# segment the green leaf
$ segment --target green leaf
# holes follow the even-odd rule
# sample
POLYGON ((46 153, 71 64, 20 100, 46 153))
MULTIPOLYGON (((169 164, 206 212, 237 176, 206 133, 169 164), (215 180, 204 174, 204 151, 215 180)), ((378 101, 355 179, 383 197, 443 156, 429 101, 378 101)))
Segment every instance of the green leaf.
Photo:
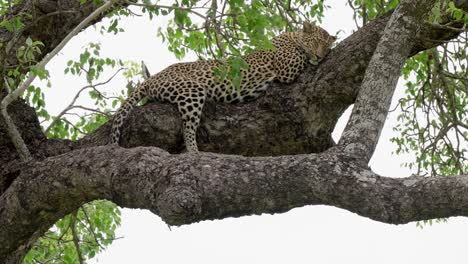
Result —
POLYGON ((31 38, 29 36, 26 40, 27 47, 28 46, 32 46, 33 44, 33 42, 31 38))
POLYGON ((21 20, 20 17, 14 17, 12 21, 12 23, 15 29, 18 30, 23 28, 24 26, 24 25, 21 20))
POLYGON ((3 20, 0 24, 0 26, 4 27, 9 31, 11 32, 14 31, 14 27, 12 23, 11 23, 7 20, 3 20))

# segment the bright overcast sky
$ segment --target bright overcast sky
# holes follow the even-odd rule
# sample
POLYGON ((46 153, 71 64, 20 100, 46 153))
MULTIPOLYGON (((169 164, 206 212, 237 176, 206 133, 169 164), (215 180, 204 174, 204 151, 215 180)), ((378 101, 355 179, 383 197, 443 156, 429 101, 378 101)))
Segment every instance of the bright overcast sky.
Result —
MULTIPOLYGON (((361 263, 400 263, 468 263, 468 222, 466 218, 450 218, 447 223, 436 223, 423 229, 416 227, 416 223, 396 226, 377 222, 337 208, 324 206, 306 206, 282 214, 245 217, 213 221, 206 221, 170 230, 160 218, 145 210, 122 209, 122 225, 117 231, 117 235, 123 238, 116 241, 91 263, 201 263, 206 264, 233 263, 361 263)), ((52 77, 52 88, 46 90, 46 100, 51 113, 56 114, 68 104, 78 89, 85 85, 84 81, 63 74, 67 59, 76 59, 83 46, 90 41, 101 43, 103 56, 138 61, 144 60, 153 74, 177 61, 156 36, 157 27, 166 23, 165 18, 157 18, 151 22, 145 17, 135 17, 121 20, 125 32, 117 35, 100 35, 94 28, 90 28, 73 39, 60 55, 51 62, 48 67, 52 77)), ((394 112, 389 116, 376 152, 370 164, 374 171, 384 176, 403 177, 412 174, 408 169, 399 167, 406 157, 391 155, 395 147, 388 141, 393 135, 392 127, 398 113, 394 112)), ((343 4, 347 1, 327 1, 332 7, 327 11, 322 26, 334 35, 340 30, 339 41, 351 34, 354 27, 351 9, 343 4)), ((117 91, 124 88, 123 78, 118 78, 107 86, 107 91, 117 91)), ((344 127, 349 111, 345 115, 337 126, 334 136, 336 140, 344 127)), ((400 83, 394 99, 395 102, 403 93, 400 83)), ((194 60, 194 57, 186 57, 184 61, 194 60)))

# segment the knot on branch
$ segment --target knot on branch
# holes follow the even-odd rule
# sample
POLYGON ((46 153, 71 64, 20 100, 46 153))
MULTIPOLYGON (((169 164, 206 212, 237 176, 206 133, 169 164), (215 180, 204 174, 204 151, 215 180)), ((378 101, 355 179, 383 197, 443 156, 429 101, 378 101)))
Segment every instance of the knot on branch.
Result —
POLYGON ((373 152, 365 145, 360 143, 356 143, 352 142, 354 143, 349 143, 344 146, 344 147, 339 149, 343 152, 343 153, 351 157, 359 157, 361 162, 367 164, 371 157, 373 152))
POLYGON ((199 196, 192 188, 183 186, 169 187, 164 193, 159 196, 157 204, 159 215, 167 224, 172 225, 180 225, 191 222, 198 217, 201 211, 202 202, 199 196))

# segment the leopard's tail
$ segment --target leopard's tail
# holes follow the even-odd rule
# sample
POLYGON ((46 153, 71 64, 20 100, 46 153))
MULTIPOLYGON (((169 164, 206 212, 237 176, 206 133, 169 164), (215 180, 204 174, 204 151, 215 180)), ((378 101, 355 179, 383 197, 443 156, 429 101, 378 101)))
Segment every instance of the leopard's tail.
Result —
POLYGON ((142 87, 138 87, 131 93, 127 100, 124 101, 113 117, 112 126, 112 130, 110 140, 110 144, 118 144, 121 134, 121 128, 125 119, 128 115, 131 110, 145 97, 145 93, 143 91, 142 87))

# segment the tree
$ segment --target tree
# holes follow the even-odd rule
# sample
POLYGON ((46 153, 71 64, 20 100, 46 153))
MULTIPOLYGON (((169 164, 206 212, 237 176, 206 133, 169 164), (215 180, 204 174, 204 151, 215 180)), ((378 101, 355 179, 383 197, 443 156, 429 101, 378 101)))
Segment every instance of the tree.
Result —
MULTIPOLYGON (((78 24, 88 18, 95 24, 103 12, 111 18, 107 31, 118 32, 118 16, 129 14, 126 2, 111 6, 106 3, 63 1, 59 4, 27 1, 6 5, 1 30, 3 79, 1 93, 3 110, 1 122, 0 137, 2 167, 0 181, 0 258, 11 264, 21 260, 41 235, 58 220, 71 213, 63 227, 70 230, 75 249, 80 252, 79 242, 74 234, 74 223, 88 211, 76 212, 84 203, 104 198, 124 207, 149 209, 171 225, 188 224, 202 220, 254 214, 283 212, 295 207, 310 204, 334 205, 382 222, 401 223, 466 214, 466 167, 463 144, 466 140, 466 78, 449 61, 459 55, 447 56, 432 49, 456 38, 463 32, 468 8, 466 1, 445 2, 406 0, 396 7, 396 1, 378 1, 382 7, 372 7, 371 1, 358 2, 364 26, 337 46, 321 64, 309 67, 296 82, 290 85, 274 84, 263 98, 241 107, 207 104, 198 137, 200 149, 211 153, 181 154, 180 120, 174 107, 157 103, 158 115, 153 114, 155 104, 149 103, 135 110, 125 125, 123 143, 124 148, 106 145, 109 132, 105 111, 71 127, 61 115, 53 120, 48 135, 55 138, 68 136, 75 140, 46 138, 37 117, 47 118, 39 90, 26 83, 29 76, 47 77, 47 73, 35 62, 55 49, 78 24), (442 127, 434 123, 438 133, 431 137, 427 148, 423 129, 422 139, 413 139, 406 128, 417 125, 416 121, 404 123, 402 138, 394 140, 403 148, 412 147, 422 150, 417 164, 421 174, 427 171, 437 175, 450 174, 458 177, 412 177, 401 179, 381 177, 367 167, 379 137, 401 69, 409 56, 413 60, 406 64, 403 73, 418 72, 421 61, 431 66, 430 87, 444 87, 445 93, 433 94, 435 105, 430 106, 431 98, 417 96, 419 91, 438 91, 413 84, 414 96, 407 99, 430 109, 438 109, 442 127), (335 145, 329 136, 337 120, 346 108, 354 103, 353 113, 340 141, 335 145), (450 138, 449 130, 454 129, 462 144, 442 144, 448 150, 437 154, 441 139, 450 138), (35 109, 14 98, 15 92, 7 89, 19 91, 24 87, 35 109), (424 61, 414 56, 422 51, 427 51, 424 61), (90 134, 80 138, 81 129, 90 134)), ((190 48, 203 57, 234 56, 233 62, 242 67, 239 55, 256 47, 269 48, 267 38, 285 28, 291 28, 302 19, 310 19, 310 12, 303 15, 285 1, 257 2, 247 5, 240 1, 230 1, 220 8, 214 0, 208 7, 194 8, 198 1, 186 1, 173 7, 142 4, 151 15, 174 14, 174 25, 161 34, 169 40, 172 51, 181 57, 190 48), (205 28, 201 28, 189 18, 189 14, 200 17, 205 28), (273 11, 277 15, 266 21, 273 11), (202 36, 209 36, 206 43, 202 36)), ((124 65, 118 61, 99 57, 99 47, 94 44, 69 65, 69 72, 84 72, 90 83, 95 81, 104 65, 124 65)), ((314 15, 319 18, 323 2, 317 4, 297 2, 314 15)), ((92 94, 99 103, 106 97, 91 85, 92 94)), ((131 65, 128 77, 135 76, 135 65, 131 65)), ((234 70, 229 77, 238 76, 234 70)))

